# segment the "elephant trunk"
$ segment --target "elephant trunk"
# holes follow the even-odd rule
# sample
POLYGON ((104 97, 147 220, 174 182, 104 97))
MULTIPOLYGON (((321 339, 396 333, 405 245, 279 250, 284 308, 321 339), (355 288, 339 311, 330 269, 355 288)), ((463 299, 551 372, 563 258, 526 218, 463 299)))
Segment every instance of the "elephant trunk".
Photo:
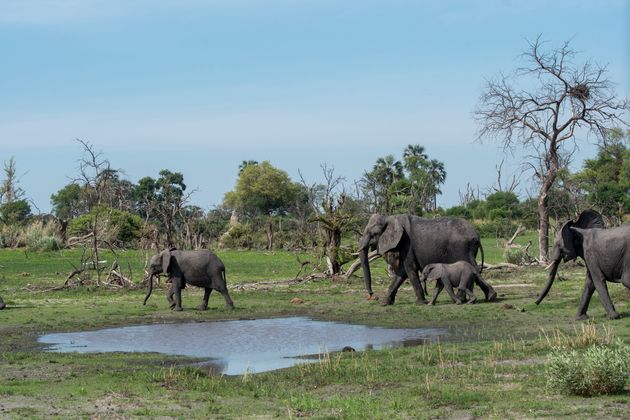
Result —
POLYGON ((144 300, 143 305, 146 305, 146 303, 152 292, 153 280, 153 274, 150 274, 148 278, 147 294, 144 300))
POLYGON ((365 283, 366 289, 370 296, 374 295, 373 294, 371 283, 371 274, 368 257, 368 253, 369 247, 365 246, 359 250, 359 256, 364 276, 365 283))
POLYGON ((539 305, 544 298, 545 298, 549 291, 555 279, 556 275, 561 259, 559 258, 554 260, 549 266, 550 270, 548 277, 547 283, 545 287, 539 296, 535 303, 539 305))

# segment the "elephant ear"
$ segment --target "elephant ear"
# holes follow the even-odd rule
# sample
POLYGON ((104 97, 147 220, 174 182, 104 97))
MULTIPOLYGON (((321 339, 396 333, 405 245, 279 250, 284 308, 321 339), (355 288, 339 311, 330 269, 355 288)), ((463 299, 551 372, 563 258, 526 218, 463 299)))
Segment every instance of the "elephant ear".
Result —
POLYGON ((402 225, 397 219, 392 217, 387 223, 385 228, 381 234, 378 241, 378 254, 383 255, 387 252, 397 247, 401 240, 404 230, 402 225))
POLYGON ((580 239, 576 237, 576 233, 571 229, 576 224, 572 221, 567 221, 562 227, 560 231, 560 235, 562 239, 562 255, 565 262, 567 261, 574 260, 578 255, 578 248, 581 248, 581 244, 576 243, 580 239))
POLYGON ((171 270, 172 264, 172 260, 175 258, 171 255, 170 251, 167 250, 162 252, 162 267, 163 273, 169 273, 171 270))
POLYGON ((603 218, 599 212, 590 209, 582 212, 579 216, 577 220, 574 225, 575 227, 583 229, 594 228, 605 228, 605 224, 603 218))

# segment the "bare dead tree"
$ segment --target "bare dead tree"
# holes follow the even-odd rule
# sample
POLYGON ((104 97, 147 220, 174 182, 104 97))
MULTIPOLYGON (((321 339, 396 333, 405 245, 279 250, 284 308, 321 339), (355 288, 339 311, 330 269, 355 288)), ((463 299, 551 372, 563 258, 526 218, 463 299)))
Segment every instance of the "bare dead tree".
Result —
POLYGON ((466 183, 466 192, 458 191, 459 197, 459 202, 461 206, 466 206, 475 200, 479 200, 479 188, 474 188, 468 183, 466 183))
POLYGON ((487 81, 474 114, 475 118, 480 125, 479 139, 490 138, 500 141, 506 150, 520 147, 534 152, 543 164, 535 174, 539 183, 537 211, 539 223, 540 262, 548 261, 549 214, 548 198, 561 166, 561 148, 566 142, 576 142, 576 134, 583 135, 592 133, 602 140, 608 130, 617 125, 628 126, 623 118, 629 107, 629 101, 617 99, 613 84, 607 77, 607 68, 590 61, 579 65, 572 62, 577 52, 570 48, 570 42, 565 42, 561 47, 547 49, 540 36, 529 44, 522 56, 527 65, 516 69, 511 75, 501 75, 497 78, 487 81))
POLYGON ((310 196, 309 200, 312 204, 315 215, 312 220, 321 224, 325 235, 325 246, 328 263, 328 274, 333 275, 337 275, 341 273, 341 265, 344 263, 340 259, 341 238, 344 231, 354 218, 352 214, 347 211, 346 204, 347 197, 344 185, 345 178, 334 175, 334 168, 329 168, 326 164, 322 164, 321 167, 325 182, 322 184, 307 185, 300 172, 301 180, 310 196))
POLYGON ((499 165, 495 165, 495 169, 497 173, 497 179, 496 183, 492 187, 493 192, 508 192, 515 193, 521 181, 514 173, 510 179, 509 174, 507 180, 504 180, 503 167, 506 159, 502 159, 499 165))

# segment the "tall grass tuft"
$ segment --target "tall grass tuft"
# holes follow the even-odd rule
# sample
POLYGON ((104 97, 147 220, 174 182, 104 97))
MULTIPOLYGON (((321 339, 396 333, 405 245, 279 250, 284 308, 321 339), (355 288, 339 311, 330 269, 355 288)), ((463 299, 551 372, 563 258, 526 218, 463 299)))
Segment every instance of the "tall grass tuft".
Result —
POLYGON ((559 393, 583 396, 589 396, 605 394, 614 394, 622 392, 630 375, 630 347, 619 342, 613 346, 593 345, 580 352, 576 349, 558 348, 553 350, 546 365, 547 388, 559 393))
POLYGON ((600 329, 594 323, 581 323, 579 329, 574 325, 574 335, 570 335, 563 333, 558 329, 548 332, 543 329, 540 330, 541 340, 545 346, 552 349, 559 348, 566 348, 573 349, 584 348, 595 345, 608 346, 615 344, 615 337, 612 329, 603 324, 600 329))
POLYGON ((51 223, 46 224, 41 221, 35 221, 26 227, 22 233, 21 232, 22 241, 30 251, 54 251, 62 248, 62 241, 58 233, 58 229, 56 225, 51 223))

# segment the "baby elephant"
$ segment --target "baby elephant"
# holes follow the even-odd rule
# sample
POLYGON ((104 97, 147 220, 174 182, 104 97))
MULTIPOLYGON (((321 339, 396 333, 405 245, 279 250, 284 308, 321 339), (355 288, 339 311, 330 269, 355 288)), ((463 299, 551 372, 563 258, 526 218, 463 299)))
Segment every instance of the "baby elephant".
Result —
POLYGON ((468 303, 473 304, 476 300, 472 290, 475 281, 479 276, 477 270, 469 263, 465 261, 459 261, 451 264, 445 264, 439 263, 426 265, 423 270, 422 275, 424 281, 431 280, 436 280, 436 285, 433 296, 429 304, 434 305, 437 298, 443 287, 456 304, 461 304, 462 300, 454 293, 453 288, 457 288, 468 296, 468 303))
POLYGON ((203 301, 198 307, 199 310, 207 310, 208 302, 212 290, 216 290, 223 295, 226 307, 233 308, 234 306, 227 289, 224 263, 214 254, 207 250, 190 251, 170 250, 165 250, 151 258, 149 272, 148 291, 144 301, 144 305, 151 294, 153 276, 163 273, 167 274, 172 282, 171 286, 167 293, 167 298, 171 308, 177 311, 181 311, 181 291, 188 284, 204 288, 205 290, 203 301))

